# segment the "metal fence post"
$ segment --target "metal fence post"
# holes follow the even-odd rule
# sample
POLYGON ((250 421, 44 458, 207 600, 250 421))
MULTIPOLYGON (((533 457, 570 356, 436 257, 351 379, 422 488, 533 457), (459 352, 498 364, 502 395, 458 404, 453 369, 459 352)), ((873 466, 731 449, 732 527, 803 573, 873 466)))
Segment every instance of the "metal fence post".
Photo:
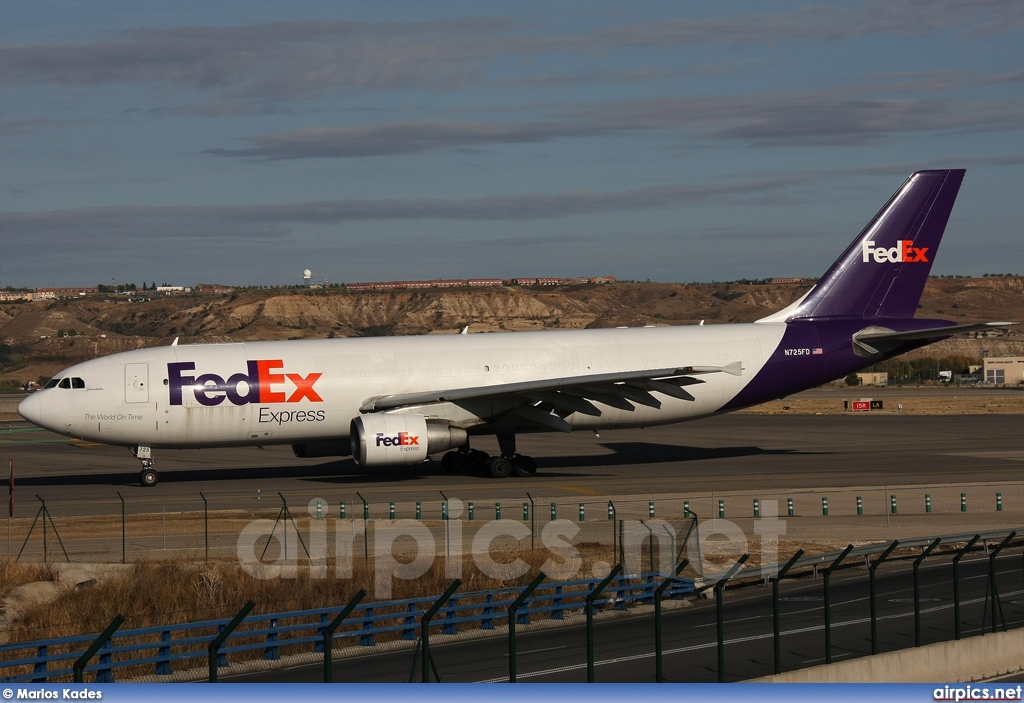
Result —
POLYGON ((205 560, 207 564, 209 561, 209 540, 208 517, 208 502, 202 492, 199 493, 204 503, 204 542, 205 560))
POLYGON ((88 662, 105 643, 109 640, 124 621, 125 618, 119 613, 108 626, 93 642, 89 647, 75 662, 73 666, 73 678, 75 683, 84 683, 84 670, 88 662))
POLYGON ((843 561, 854 548, 854 545, 849 544, 841 554, 823 571, 824 608, 825 634, 825 642, 826 664, 832 664, 831 615, 830 578, 833 570, 843 561))
POLYGON ((541 571, 508 608, 508 647, 509 669, 509 683, 516 683, 517 666, 516 655, 516 622, 518 610, 526 600, 546 578, 546 574, 541 571))
POLYGON ((876 586, 875 573, 877 568, 891 553, 898 545, 898 540, 891 543, 876 561, 871 564, 869 568, 870 610, 872 654, 878 654, 877 617, 876 586))
POLYGON ((955 629, 955 640, 961 640, 961 634, 960 602, 959 579, 959 561, 973 546, 980 538, 980 534, 976 534, 963 548, 959 550, 952 561, 953 567, 953 591, 954 607, 955 629))
POLYGON ((586 624, 587 646, 587 678, 589 684, 595 682, 594 669, 594 649, 593 612, 594 602, 601 593, 622 570, 621 564, 616 564, 605 578, 586 596, 586 615, 587 619, 586 624))
POLYGON ((123 497, 118 490, 117 494, 121 503, 121 516, 122 538, 122 564, 126 563, 126 525, 125 502, 123 497))
MULTIPOLYGON (((989 556, 989 573, 990 591, 992 603, 992 633, 997 633, 997 609, 1002 616, 1002 610, 999 598, 996 579, 996 568, 995 561, 1000 551, 1006 547, 1016 535, 1016 531, 1011 531, 1003 541, 995 548, 994 548, 989 556)), ((1004 617, 1004 631, 1006 630, 1004 617)))
POLYGON ((209 683, 217 683, 217 656, 220 647, 255 606, 255 602, 250 600, 243 607, 219 633, 215 639, 210 642, 208 649, 209 683))
MULTIPOLYGON (((430 670, 433 664, 429 648, 429 622, 437 612, 442 607, 461 585, 461 580, 455 579, 449 587, 421 618, 422 666, 422 682, 427 684, 430 680, 430 670)), ((440 682, 440 677, 435 667, 435 676, 440 682)))
POLYGON ((915 612, 915 646, 920 647, 922 642, 921 627, 920 598, 919 568, 924 559, 941 543, 941 538, 936 538, 922 553, 913 563, 914 610, 915 612))
POLYGON ((716 599, 717 648, 718 652, 718 679, 719 683, 725 683, 724 636, 724 617, 723 592, 725 583, 739 570, 745 561, 749 558, 749 554, 743 554, 740 558, 726 574, 723 578, 713 586, 716 599))
POLYGON ((662 615, 661 601, 665 590, 676 581, 676 577, 689 565, 689 559, 683 559, 683 561, 676 567, 672 576, 668 578, 655 589, 654 596, 655 625, 656 663, 656 682, 660 683, 664 681, 663 670, 663 638, 662 615))
POLYGON ((784 578, 786 574, 799 558, 803 556, 804 552, 801 548, 793 556, 780 570, 777 575, 771 578, 773 590, 773 614, 774 654, 775 674, 781 674, 781 652, 780 621, 779 582, 784 578))
POLYGON ((361 588, 333 621, 324 628, 323 633, 323 679, 326 684, 332 682, 332 670, 333 636, 335 632, 342 623, 366 595, 366 591, 361 588))

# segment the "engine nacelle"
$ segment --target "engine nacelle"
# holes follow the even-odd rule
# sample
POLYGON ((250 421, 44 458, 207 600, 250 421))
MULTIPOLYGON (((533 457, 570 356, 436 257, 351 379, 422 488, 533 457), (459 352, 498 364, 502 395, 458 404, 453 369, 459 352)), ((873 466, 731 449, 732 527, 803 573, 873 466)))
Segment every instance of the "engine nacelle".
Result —
POLYGON ((464 445, 467 440, 466 429, 453 426, 446 421, 430 419, 418 414, 405 414, 372 413, 355 417, 351 423, 350 435, 351 441, 351 452, 356 462, 362 466, 373 466, 416 463, 426 460, 429 454, 443 451, 464 445))

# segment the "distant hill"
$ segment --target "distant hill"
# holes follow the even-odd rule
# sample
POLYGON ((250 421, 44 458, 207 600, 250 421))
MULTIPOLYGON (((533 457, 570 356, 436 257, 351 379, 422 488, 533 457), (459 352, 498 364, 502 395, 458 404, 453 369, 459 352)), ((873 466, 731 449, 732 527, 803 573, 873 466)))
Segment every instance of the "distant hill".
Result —
MULTIPOLYGON (((86 298, 25 303, 0 303, 0 343, 10 346, 18 360, 0 375, 0 379, 30 380, 49 375, 76 361, 124 350, 167 344, 179 336, 181 343, 445 333, 455 333, 468 324, 471 332, 657 325, 711 324, 753 321, 789 304, 809 289, 811 281, 800 283, 722 283, 704 284, 626 283, 566 286, 546 289, 519 287, 378 292, 348 292, 332 289, 286 292, 253 291, 221 296, 154 297, 145 302, 131 302, 126 298, 86 298)), ((1024 321, 1024 277, 929 279, 917 316, 967 322, 994 320, 1024 321)), ((940 355, 957 353, 980 357, 983 347, 995 355, 1024 354, 1024 333, 1018 330, 1008 336, 951 340, 917 354, 940 355)))

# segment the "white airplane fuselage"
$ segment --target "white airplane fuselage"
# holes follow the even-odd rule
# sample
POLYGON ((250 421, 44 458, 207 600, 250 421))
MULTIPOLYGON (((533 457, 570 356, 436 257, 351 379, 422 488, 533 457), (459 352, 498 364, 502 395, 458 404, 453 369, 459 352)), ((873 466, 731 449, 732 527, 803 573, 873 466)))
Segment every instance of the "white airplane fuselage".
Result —
MULTIPOLYGON (((636 370, 690 366, 722 366, 740 361, 742 374, 707 374, 692 401, 660 396, 660 409, 638 404, 630 411, 598 404, 600 417, 576 412, 563 418, 575 429, 639 427, 676 422, 711 415, 732 399, 778 347, 787 326, 781 323, 753 324, 337 339, 164 346, 120 353, 78 364, 61 372, 61 378, 82 378, 85 388, 49 388, 33 395, 50 428, 69 436, 116 445, 174 448, 280 444, 349 438, 350 423, 367 400, 376 396, 421 392, 450 387, 473 387, 636 370), (260 393, 248 393, 248 362, 261 363, 269 382, 260 384, 260 393), (201 379, 204 374, 216 376, 235 390, 230 395, 217 380, 201 379), (171 398, 174 383, 181 387, 180 399, 171 398)), ((492 413, 469 401, 403 409, 441 416, 471 427, 492 413)))

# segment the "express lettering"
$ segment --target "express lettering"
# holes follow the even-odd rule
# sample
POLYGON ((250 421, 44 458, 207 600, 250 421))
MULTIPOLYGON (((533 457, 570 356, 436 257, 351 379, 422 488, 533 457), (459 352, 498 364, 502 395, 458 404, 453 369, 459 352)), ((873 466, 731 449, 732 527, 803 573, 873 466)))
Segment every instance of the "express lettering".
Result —
POLYGON ((266 424, 273 424, 282 425, 286 423, 311 422, 323 422, 325 418, 325 411, 321 410, 314 411, 310 410, 290 411, 275 411, 270 408, 262 407, 259 409, 258 422, 266 424))
POLYGON ((862 261, 867 264, 872 260, 877 263, 905 263, 928 262, 927 253, 929 247, 912 247, 913 240, 897 240, 897 247, 887 248, 874 248, 874 241, 866 241, 862 243, 862 261))
POLYGON ((226 399, 236 406, 251 404, 296 403, 304 399, 314 403, 324 402, 313 387, 323 373, 311 373, 305 376, 292 373, 275 373, 284 366, 283 360, 253 360, 247 362, 247 373, 237 373, 225 379, 217 374, 185 375, 185 372, 196 370, 193 362, 168 363, 168 381, 171 405, 182 405, 182 390, 187 387, 192 388, 196 402, 209 407, 217 406, 226 399))

